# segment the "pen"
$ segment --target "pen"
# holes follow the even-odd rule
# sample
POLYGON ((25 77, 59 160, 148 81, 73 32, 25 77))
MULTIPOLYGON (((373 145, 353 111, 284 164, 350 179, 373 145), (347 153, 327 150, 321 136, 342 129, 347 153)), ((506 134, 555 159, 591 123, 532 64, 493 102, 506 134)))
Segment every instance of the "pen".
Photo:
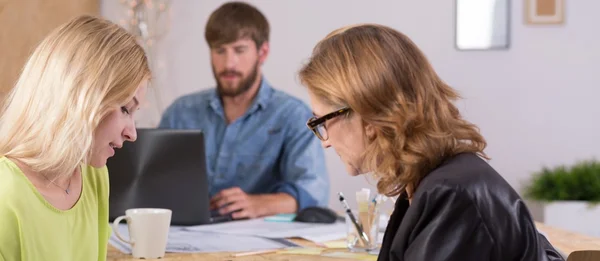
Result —
POLYGON ((339 195, 339 199, 346 211, 346 212, 357 230, 359 234, 359 236, 365 245, 365 246, 369 246, 369 240, 366 234, 361 227, 352 213, 341 191, 337 194, 339 195))

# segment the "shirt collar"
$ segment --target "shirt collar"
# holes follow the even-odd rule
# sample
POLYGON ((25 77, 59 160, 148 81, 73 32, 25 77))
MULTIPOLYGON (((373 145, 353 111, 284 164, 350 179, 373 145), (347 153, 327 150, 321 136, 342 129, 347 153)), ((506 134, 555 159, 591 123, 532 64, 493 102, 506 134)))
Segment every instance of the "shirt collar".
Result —
POLYGON ((257 94, 255 98, 255 100, 252 107, 258 106, 259 108, 263 108, 263 109, 267 107, 269 99, 271 98, 272 92, 272 88, 268 82, 264 77, 261 77, 261 83, 257 94))

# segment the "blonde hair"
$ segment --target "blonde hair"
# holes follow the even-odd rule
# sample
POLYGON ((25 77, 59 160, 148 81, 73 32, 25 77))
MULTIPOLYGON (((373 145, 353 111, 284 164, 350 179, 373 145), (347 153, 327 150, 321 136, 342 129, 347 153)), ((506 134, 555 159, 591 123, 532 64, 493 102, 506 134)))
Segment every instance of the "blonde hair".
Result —
POLYGON ((0 154, 21 161, 34 171, 54 178, 70 176, 79 165, 87 162, 93 142, 94 132, 102 119, 112 110, 131 100, 141 82, 150 77, 150 71, 144 50, 128 32, 119 26, 105 19, 84 15, 75 18, 54 30, 39 44, 27 61, 17 82, 5 101, 0 121, 0 154))
POLYGON ((463 152, 473 152, 487 159, 483 151, 487 144, 476 126, 463 119, 453 103, 459 96, 457 92, 441 80, 427 60, 425 56, 411 40, 400 32, 385 26, 372 24, 366 24, 341 28, 332 32, 317 44, 308 63, 299 72, 301 82, 316 96, 324 102, 337 108, 349 106, 350 112, 359 115, 363 122, 363 127, 370 124, 374 130, 374 137, 365 137, 366 150, 363 155, 362 167, 374 173, 378 179, 377 187, 380 192, 389 196, 395 196, 405 191, 406 187, 416 188, 425 175, 447 158, 463 152))

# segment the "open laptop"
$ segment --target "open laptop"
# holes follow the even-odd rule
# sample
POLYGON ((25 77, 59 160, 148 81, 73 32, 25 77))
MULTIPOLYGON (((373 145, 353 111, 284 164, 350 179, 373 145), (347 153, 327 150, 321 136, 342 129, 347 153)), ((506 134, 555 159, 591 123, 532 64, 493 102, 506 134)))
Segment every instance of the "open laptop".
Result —
POLYGON ((117 150, 114 156, 108 159, 107 164, 110 180, 109 219, 111 223, 119 215, 124 215, 126 210, 132 208, 166 208, 172 210, 171 224, 185 226, 206 224, 227 221, 231 220, 231 216, 216 216, 209 209, 209 192, 207 179, 205 149, 203 132, 199 130, 151 129, 140 128, 137 132, 137 140, 133 142, 125 142, 122 148, 117 150))

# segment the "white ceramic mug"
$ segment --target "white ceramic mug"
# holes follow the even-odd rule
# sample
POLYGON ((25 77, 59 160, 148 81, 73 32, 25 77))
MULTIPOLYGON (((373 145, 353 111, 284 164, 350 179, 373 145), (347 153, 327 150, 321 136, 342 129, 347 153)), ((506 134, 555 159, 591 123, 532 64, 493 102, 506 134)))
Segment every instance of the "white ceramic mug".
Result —
POLYGON ((113 223, 113 230, 118 239, 131 245, 132 247, 132 254, 134 258, 161 258, 165 255, 168 236, 171 219, 172 211, 168 209, 150 208, 138 208, 136 209, 130 209, 126 210, 126 215, 117 217, 113 223), (122 220, 126 220, 129 232, 129 240, 125 239, 119 232, 118 226, 122 220))

